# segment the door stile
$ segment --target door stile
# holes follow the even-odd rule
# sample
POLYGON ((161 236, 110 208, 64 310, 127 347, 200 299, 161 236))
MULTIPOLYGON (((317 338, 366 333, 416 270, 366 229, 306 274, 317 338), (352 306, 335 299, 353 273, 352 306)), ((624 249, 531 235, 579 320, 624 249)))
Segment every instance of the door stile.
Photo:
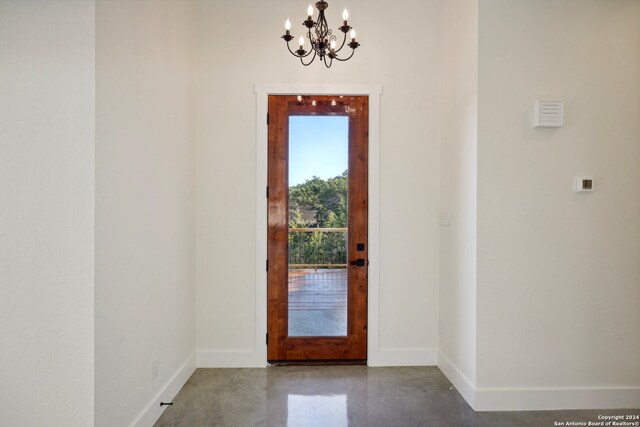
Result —
POLYGON ((268 209, 268 240, 267 251, 269 259, 268 280, 268 360, 274 359, 285 352, 284 346, 286 337, 281 333, 288 329, 288 294, 287 290, 288 266, 288 146, 280 141, 288 141, 288 116, 286 112, 286 103, 278 97, 269 97, 269 135, 268 142, 269 146, 268 165, 269 174, 268 181, 269 190, 268 209))

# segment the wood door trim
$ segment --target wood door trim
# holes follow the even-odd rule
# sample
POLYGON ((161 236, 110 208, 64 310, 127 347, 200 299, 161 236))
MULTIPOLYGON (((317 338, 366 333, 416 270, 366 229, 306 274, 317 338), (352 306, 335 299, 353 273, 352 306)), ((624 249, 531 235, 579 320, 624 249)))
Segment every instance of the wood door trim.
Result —
POLYGON ((368 96, 357 97, 313 96, 314 103, 312 110, 309 105, 311 97, 281 96, 269 96, 268 103, 270 122, 268 133, 268 180, 269 190, 268 209, 268 237, 267 248, 270 261, 268 274, 267 311, 268 319, 267 326, 268 336, 267 359, 271 361, 336 360, 365 360, 367 356, 367 267, 348 266, 348 281, 358 286, 348 286, 348 326, 347 337, 287 337, 288 326, 287 288, 288 284, 287 258, 288 222, 287 144, 278 144, 279 139, 288 140, 288 115, 345 115, 349 117, 349 222, 350 226, 348 256, 350 261, 359 258, 368 259, 368 96), (356 243, 365 243, 365 250, 356 252, 356 243))

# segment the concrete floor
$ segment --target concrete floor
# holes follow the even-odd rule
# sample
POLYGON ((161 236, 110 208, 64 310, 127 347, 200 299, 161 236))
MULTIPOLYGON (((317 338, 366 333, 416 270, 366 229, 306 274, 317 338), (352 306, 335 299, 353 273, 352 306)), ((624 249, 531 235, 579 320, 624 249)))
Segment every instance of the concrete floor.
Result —
POLYGON ((598 415, 640 414, 640 409, 622 410, 509 412, 474 412, 437 367, 372 368, 364 366, 290 366, 261 369, 197 369, 174 400, 174 405, 167 408, 155 426, 232 426, 325 427, 358 426, 366 427, 441 426, 511 427, 524 426, 538 427, 554 426, 554 422, 576 421, 580 422, 597 421, 598 415))

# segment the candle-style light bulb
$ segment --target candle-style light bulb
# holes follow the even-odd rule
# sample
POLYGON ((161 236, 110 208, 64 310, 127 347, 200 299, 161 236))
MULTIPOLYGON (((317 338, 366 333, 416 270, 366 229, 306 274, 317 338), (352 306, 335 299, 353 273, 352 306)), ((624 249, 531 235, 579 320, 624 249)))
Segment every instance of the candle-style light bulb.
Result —
POLYGON ((345 8, 342 15, 343 19, 345 22, 345 24, 348 19, 349 15, 349 14, 346 8, 345 8))
POLYGON ((330 44, 330 48, 332 51, 335 50, 336 46, 336 41, 334 40, 332 40, 330 44))
POLYGON ((356 32, 353 28, 351 31, 351 41, 354 42, 355 42, 356 34, 356 32))
POLYGON ((291 27, 291 23, 289 19, 287 19, 285 23, 285 29, 288 31, 290 31, 291 27))
POLYGON ((300 50, 301 49, 302 49, 304 45, 304 38, 302 35, 299 39, 300 50))
POLYGON ((313 15, 313 8, 310 3, 307 10, 307 13, 310 20, 313 15))

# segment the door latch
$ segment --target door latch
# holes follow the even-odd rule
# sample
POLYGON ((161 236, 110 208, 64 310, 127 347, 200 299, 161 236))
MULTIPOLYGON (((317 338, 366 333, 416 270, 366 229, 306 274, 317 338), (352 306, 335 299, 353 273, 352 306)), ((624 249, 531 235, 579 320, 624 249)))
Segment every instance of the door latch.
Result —
POLYGON ((365 261, 363 258, 359 258, 354 261, 350 261, 349 265, 360 266, 365 266, 365 261))

